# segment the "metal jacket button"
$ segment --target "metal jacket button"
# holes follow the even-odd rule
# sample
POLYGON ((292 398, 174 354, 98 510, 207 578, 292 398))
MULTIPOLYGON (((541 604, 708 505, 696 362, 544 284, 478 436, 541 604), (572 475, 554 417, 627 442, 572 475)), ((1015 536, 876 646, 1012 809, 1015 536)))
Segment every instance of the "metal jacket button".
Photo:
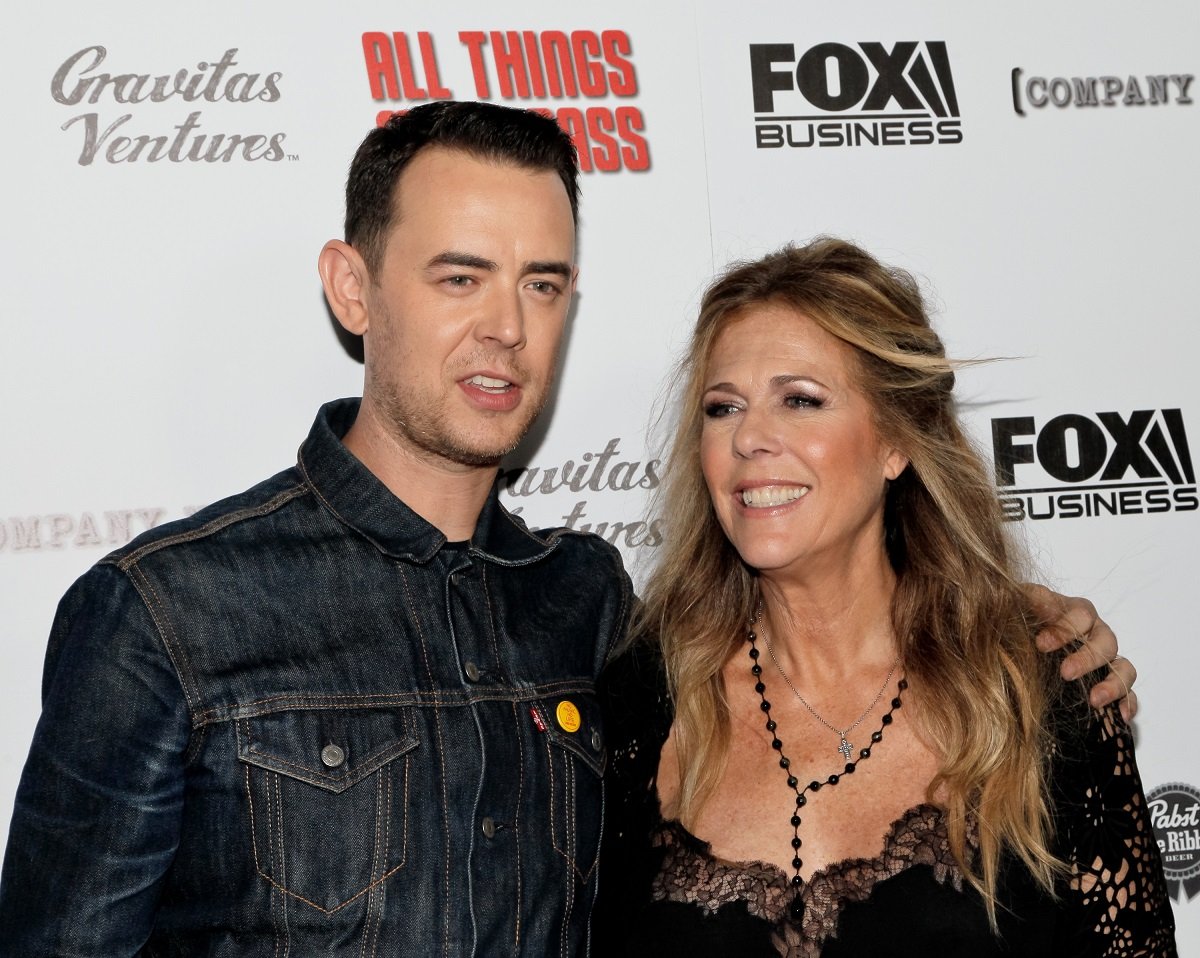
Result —
POLYGON ((600 751, 602 744, 602 738, 600 732, 597 730, 593 729, 590 740, 593 750, 600 751))
POLYGON ((493 839, 496 833, 497 829, 495 821, 489 816, 482 818, 481 829, 485 837, 489 839, 493 839))
POLYGON ((334 744, 329 744, 324 747, 321 752, 321 761, 328 767, 332 768, 341 765, 345 759, 345 754, 342 748, 334 744))
POLYGON ((469 681, 474 682, 478 682, 480 678, 481 674, 480 670, 474 662, 469 661, 465 663, 464 670, 469 681))

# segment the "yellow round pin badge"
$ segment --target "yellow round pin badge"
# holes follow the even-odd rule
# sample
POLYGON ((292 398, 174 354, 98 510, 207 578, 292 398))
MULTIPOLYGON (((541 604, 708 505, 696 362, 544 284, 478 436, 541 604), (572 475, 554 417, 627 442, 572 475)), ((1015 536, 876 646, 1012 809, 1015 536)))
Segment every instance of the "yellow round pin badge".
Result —
POLYGON ((558 705, 556 711, 556 719, 561 728, 570 733, 577 732, 581 725, 581 716, 577 707, 569 700, 562 700, 558 705))

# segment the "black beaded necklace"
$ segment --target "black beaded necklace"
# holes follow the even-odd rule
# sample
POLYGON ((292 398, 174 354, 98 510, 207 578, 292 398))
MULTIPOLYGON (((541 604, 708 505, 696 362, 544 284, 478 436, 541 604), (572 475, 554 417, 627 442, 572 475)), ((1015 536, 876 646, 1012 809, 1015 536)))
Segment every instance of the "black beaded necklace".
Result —
MULTIPOLYGON (((801 789, 798 778, 790 771, 790 761, 783 751, 783 744, 777 734, 777 724, 771 717, 771 706, 765 695, 765 689, 756 641, 756 626, 762 610, 753 619, 748 633, 749 655, 752 661, 751 672, 755 680, 755 690, 761 697, 760 709, 766 716, 765 727, 772 736, 772 748, 780 754, 779 765, 786 772, 788 785, 795 793, 795 808, 790 820, 794 833, 792 840, 794 873, 791 884, 796 893, 789 910, 794 920, 803 916, 803 905, 799 897, 800 873, 803 861, 799 854, 802 843, 799 833, 802 822, 800 811, 807 803, 807 794, 816 792, 823 787, 837 785, 842 775, 852 774, 859 762, 871 756, 871 746, 860 748, 858 758, 846 764, 842 772, 830 774, 824 781, 814 780, 801 789)), ((872 746, 881 742, 884 729, 893 722, 893 713, 901 707, 901 695, 908 687, 906 679, 902 678, 898 681, 896 697, 891 700, 889 709, 882 717, 880 727, 870 738, 872 746)))

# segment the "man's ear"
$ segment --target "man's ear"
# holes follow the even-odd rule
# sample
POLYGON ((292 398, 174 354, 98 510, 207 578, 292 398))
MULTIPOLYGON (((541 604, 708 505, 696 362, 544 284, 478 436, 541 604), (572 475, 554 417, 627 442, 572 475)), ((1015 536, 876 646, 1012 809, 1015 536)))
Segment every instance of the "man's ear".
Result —
POLYGON ((318 258, 318 270, 329 306, 340 324, 351 334, 362 335, 369 327, 369 310, 364 294, 370 282, 367 267, 360 254, 351 245, 339 240, 330 240, 323 247, 318 258))

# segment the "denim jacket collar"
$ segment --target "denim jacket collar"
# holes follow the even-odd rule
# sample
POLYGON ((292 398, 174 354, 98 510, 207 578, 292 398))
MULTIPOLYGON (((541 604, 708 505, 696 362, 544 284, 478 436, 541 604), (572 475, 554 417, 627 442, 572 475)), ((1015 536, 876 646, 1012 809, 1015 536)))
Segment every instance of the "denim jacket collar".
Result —
MULTIPOLYGON (((341 441, 357 416, 360 400, 351 398, 332 401, 322 406, 298 454, 298 468, 325 507, 341 522, 357 532, 390 557, 421 563, 428 562, 446 542, 446 536, 396 497, 341 441)), ((524 565, 541 559, 555 549, 559 541, 537 535, 499 504, 497 490, 494 486, 484 505, 471 540, 470 553, 501 565, 524 565)))

